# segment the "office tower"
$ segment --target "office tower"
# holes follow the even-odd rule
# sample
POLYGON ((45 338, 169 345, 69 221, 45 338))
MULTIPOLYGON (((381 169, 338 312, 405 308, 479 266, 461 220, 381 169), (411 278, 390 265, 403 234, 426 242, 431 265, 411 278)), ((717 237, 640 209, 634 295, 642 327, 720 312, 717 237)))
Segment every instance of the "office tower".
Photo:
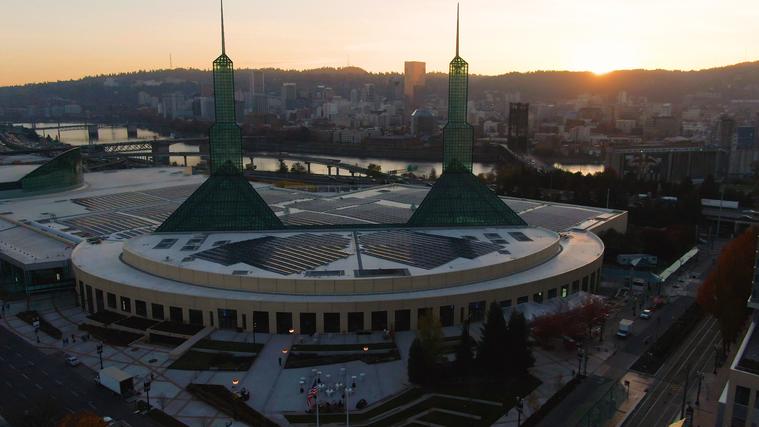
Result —
POLYGON ((425 62, 413 61, 406 61, 404 65, 404 95, 406 99, 406 104, 409 112, 414 110, 419 107, 422 100, 425 85, 426 67, 425 62))
POLYGON ((509 106, 508 129, 508 144, 511 149, 518 152, 526 152, 529 146, 528 141, 529 117, 529 103, 510 103, 509 106))
POLYGON ((281 91, 282 104, 284 109, 289 110, 295 109, 296 105, 297 94, 296 83, 283 83, 281 91))

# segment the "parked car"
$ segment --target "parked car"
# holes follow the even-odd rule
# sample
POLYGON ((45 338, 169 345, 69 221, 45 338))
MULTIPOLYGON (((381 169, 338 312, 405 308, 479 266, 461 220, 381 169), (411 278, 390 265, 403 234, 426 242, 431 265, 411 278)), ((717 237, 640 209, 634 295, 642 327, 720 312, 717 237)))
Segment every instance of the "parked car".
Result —
POLYGON ((653 313, 651 309, 645 309, 643 310, 642 310, 639 316, 640 318, 645 319, 649 319, 652 317, 653 313))
POLYGON ((71 355, 67 355, 65 359, 67 364, 70 366, 74 367, 79 365, 81 363, 77 357, 71 355))

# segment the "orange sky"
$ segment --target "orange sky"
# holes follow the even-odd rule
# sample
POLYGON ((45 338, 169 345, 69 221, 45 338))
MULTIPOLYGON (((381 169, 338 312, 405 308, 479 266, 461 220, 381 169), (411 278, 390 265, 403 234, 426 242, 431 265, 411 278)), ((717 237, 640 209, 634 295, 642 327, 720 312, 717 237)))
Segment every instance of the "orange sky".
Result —
MULTIPOLYGON (((755 0, 536 0, 515 2, 499 0, 462 0, 461 5, 461 52, 473 73, 488 74, 545 69, 587 70, 600 72, 623 68, 699 69, 759 59, 759 8, 755 0)), ((218 1, 210 0, 3 0, 0 40, 0 86, 77 78, 88 75, 169 67, 169 53, 176 67, 208 68, 219 51, 218 1)), ((404 60, 426 60, 428 70, 444 70, 453 53, 456 2, 451 0, 226 0, 227 51, 238 67, 277 67, 298 69, 351 64, 372 71, 402 71, 404 60)))

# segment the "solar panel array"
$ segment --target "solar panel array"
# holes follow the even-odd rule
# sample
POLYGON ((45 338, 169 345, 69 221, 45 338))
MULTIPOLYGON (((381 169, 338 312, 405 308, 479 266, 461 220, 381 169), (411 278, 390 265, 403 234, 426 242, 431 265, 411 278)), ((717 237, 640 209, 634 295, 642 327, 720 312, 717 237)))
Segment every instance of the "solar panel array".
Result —
POLYGON ((165 199, 170 200, 183 200, 189 197, 199 186, 199 184, 190 184, 188 185, 183 185, 149 190, 141 191, 141 192, 165 199))
POLYGON ((164 200, 158 197, 140 192, 126 192, 97 196, 71 199, 72 202, 83 206, 89 210, 94 211, 113 210, 163 202, 164 200))
POLYGON ((345 236, 333 233, 318 235, 307 233, 284 237, 269 236, 228 244, 197 253, 194 257, 228 266, 241 263, 284 275, 296 274, 311 270, 349 256, 346 250, 349 246, 351 239, 345 236))
POLYGON ((267 204, 275 204, 283 202, 296 200, 311 197, 304 197, 304 194, 300 192, 290 192, 282 190, 276 190, 263 188, 256 190, 258 194, 265 200, 267 204))
POLYGON ((425 189, 406 189, 395 191, 391 191, 380 195, 378 198, 385 200, 408 204, 418 204, 422 201, 429 191, 426 187, 425 189))
POLYGON ((297 225, 308 226, 317 225, 352 224, 367 224, 367 222, 356 219, 321 213, 305 211, 281 216, 279 217, 285 225, 297 225))
POLYGON ((367 234, 362 234, 359 238, 362 254, 428 270, 438 267, 459 258, 473 259, 502 249, 499 245, 471 240, 467 239, 400 230, 391 230, 367 234))
POLYGON ((518 200, 507 199, 503 201, 513 210, 518 213, 530 209, 535 208, 542 205, 543 203, 518 200))
POLYGON ((123 231, 154 226, 153 223, 143 219, 130 216, 119 213, 102 213, 90 215, 63 219, 58 219, 57 222, 79 230, 86 235, 91 237, 100 236, 105 236, 123 231))
POLYGON ((332 199, 322 198, 296 202, 287 206, 291 208, 323 212, 355 205, 361 205, 374 202, 374 199, 365 199, 353 197, 347 197, 343 198, 332 199))
POLYGON ((372 203, 338 210, 335 213, 378 223, 397 224, 405 223, 410 217, 413 212, 409 209, 383 205, 376 203, 372 203))
POLYGON ((140 208, 127 210, 122 212, 148 219, 161 223, 165 221, 178 207, 180 203, 173 202, 165 203, 165 204, 141 207, 140 208))
POLYGON ((544 227, 554 231, 559 231, 567 229, 580 223, 588 219, 594 218, 599 213, 591 210, 562 207, 547 206, 527 212, 521 215, 526 222, 531 225, 535 225, 544 227))

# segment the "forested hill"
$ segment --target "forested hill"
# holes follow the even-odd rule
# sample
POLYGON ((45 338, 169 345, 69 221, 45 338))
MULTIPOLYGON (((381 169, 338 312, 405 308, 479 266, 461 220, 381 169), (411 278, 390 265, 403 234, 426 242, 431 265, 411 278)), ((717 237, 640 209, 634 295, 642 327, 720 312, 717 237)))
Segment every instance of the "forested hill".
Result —
MULTIPOLYGON (((598 76, 589 72, 543 71, 524 73, 511 73, 495 76, 472 75, 470 79, 470 95, 476 99, 486 90, 497 90, 505 92, 520 92, 523 100, 553 102, 572 98, 585 93, 611 97, 624 90, 633 96, 644 96, 653 101, 679 102, 687 95, 713 93, 725 99, 759 99, 759 62, 749 62, 724 67, 693 71, 643 70, 617 71, 598 76)), ((211 74, 209 70, 187 69, 174 69, 95 76, 74 80, 0 88, 0 107, 18 107, 32 105, 48 105, 52 102, 75 102, 84 106, 97 105, 127 106, 136 105, 138 92, 143 91, 155 96, 179 90, 189 96, 200 93, 202 85, 211 85, 211 74)), ((283 82, 295 82, 299 91, 310 91, 318 85, 330 86, 337 95, 349 98, 351 89, 361 90, 364 83, 374 83, 379 97, 391 94, 398 85, 402 85, 402 73, 370 73, 356 67, 324 68, 300 71, 275 69, 264 69, 266 91, 277 95, 283 82)), ((427 93, 444 97, 447 91, 447 74, 430 72, 427 76, 427 93)), ((250 70, 242 69, 236 71, 236 89, 248 91, 250 87, 250 70)))

